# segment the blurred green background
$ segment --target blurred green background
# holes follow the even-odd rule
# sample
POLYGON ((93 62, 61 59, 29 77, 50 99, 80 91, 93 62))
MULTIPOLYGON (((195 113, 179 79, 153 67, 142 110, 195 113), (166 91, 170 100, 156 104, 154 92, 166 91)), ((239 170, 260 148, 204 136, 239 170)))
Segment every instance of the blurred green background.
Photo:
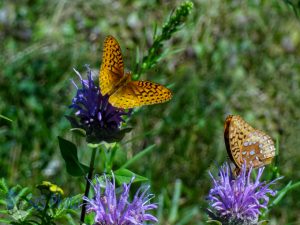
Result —
MULTIPOLYGON (((239 114, 254 127, 264 130, 279 142, 280 153, 278 159, 279 172, 285 177, 277 188, 292 180, 300 180, 300 138, 300 20, 284 1, 248 1, 196 0, 187 24, 164 45, 168 51, 181 50, 175 54, 168 54, 155 68, 143 75, 141 79, 147 79, 171 86, 174 96, 170 102, 158 105, 143 107, 130 118, 129 125, 134 128, 121 145, 124 159, 130 157, 149 145, 156 144, 156 149, 129 169, 149 178, 152 185, 152 192, 156 194, 156 202, 164 195, 164 204, 161 224, 173 224, 189 216, 189 224, 205 224, 205 198, 211 185, 207 170, 216 170, 216 165, 222 164, 227 158, 223 137, 223 124, 227 114, 239 114), (169 218, 175 184, 178 179, 183 182, 178 211, 173 218, 169 218)), ((69 196, 83 191, 83 178, 73 178, 67 174, 60 153, 57 139, 58 135, 75 140, 69 131, 70 126, 65 118, 75 90, 69 79, 76 79, 73 67, 85 74, 84 64, 90 64, 97 75, 101 62, 103 40, 108 34, 116 37, 122 47, 126 70, 134 69, 136 57, 136 47, 140 48, 140 57, 145 55, 152 42, 153 28, 156 23, 160 28, 171 13, 182 1, 135 0, 129 1, 91 0, 57 1, 34 0, 14 1, 0 1, 0 113, 12 119, 12 124, 0 120, 0 177, 5 177, 11 185, 18 183, 32 188, 43 180, 48 180, 61 186, 69 196)), ((270 224, 300 224, 300 190, 294 190, 269 214, 270 224)), ((89 156, 85 144, 81 143, 80 157, 87 163, 89 156)), ((115 166, 125 160, 120 157, 115 166)))

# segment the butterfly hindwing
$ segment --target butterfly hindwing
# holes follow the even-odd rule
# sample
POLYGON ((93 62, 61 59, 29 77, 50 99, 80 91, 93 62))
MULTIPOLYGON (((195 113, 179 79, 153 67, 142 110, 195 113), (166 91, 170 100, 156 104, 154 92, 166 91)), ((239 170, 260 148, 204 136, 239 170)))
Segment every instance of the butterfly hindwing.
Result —
POLYGON ((109 36, 105 39, 103 51, 102 62, 99 75, 99 79, 100 87, 102 95, 104 95, 113 91, 115 87, 124 75, 124 65, 122 57, 121 49, 116 39, 111 36, 109 36))
POLYGON ((268 135, 261 131, 257 130, 252 127, 239 116, 228 116, 225 122, 225 126, 224 135, 226 147, 228 154, 237 167, 241 168, 243 163, 246 161, 247 167, 252 166, 256 168, 270 163, 275 155, 275 150, 274 143, 268 135))
POLYGON ((244 141, 242 148, 241 147, 242 158, 247 161, 247 164, 252 165, 255 167, 260 167, 266 164, 269 164, 274 156, 275 156, 275 148, 274 143, 270 137, 262 131, 256 130, 250 133, 249 133, 247 137, 244 141))
POLYGON ((171 91, 165 87, 159 84, 153 82, 147 81, 130 81, 125 85, 117 90, 114 94, 111 95, 109 99, 110 103, 116 107, 127 109, 125 108, 132 108, 137 107, 143 105, 148 105, 160 103, 164 102, 168 100, 172 97, 171 91))

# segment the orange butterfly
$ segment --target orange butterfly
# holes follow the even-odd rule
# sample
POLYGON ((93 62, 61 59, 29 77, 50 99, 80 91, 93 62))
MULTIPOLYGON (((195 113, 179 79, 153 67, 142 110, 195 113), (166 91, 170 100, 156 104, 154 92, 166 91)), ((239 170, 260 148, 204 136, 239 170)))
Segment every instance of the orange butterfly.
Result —
POLYGON ((102 63, 99 74, 99 78, 100 88, 102 95, 109 94, 109 102, 115 107, 126 109, 132 108, 140 106, 161 103, 170 100, 172 96, 172 94, 170 90, 163 86, 149 81, 131 81, 131 72, 124 73, 124 65, 121 50, 119 45, 115 38, 109 35, 105 40, 102 61, 102 63))
POLYGON ((238 172, 242 166, 245 161, 247 169, 251 166, 255 168, 270 164, 275 155, 275 148, 274 143, 268 135, 261 131, 257 130, 252 127, 239 116, 229 115, 226 119, 224 127, 224 135, 225 143, 228 154, 230 158, 237 168, 238 172))

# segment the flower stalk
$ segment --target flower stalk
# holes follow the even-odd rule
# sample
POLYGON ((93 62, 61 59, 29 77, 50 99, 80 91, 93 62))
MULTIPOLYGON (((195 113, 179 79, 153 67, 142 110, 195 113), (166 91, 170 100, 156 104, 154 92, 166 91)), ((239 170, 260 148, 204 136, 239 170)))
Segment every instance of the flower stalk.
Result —
MULTIPOLYGON (((96 147, 97 148, 92 148, 92 152, 90 162, 89 170, 88 175, 86 181, 86 186, 84 195, 87 199, 89 194, 91 184, 90 181, 92 179, 94 168, 94 164, 96 156, 96 155, 98 148, 96 147)), ((87 202, 84 197, 83 200, 81 215, 80 220, 81 224, 85 223, 84 222, 86 211, 86 204, 87 202)))

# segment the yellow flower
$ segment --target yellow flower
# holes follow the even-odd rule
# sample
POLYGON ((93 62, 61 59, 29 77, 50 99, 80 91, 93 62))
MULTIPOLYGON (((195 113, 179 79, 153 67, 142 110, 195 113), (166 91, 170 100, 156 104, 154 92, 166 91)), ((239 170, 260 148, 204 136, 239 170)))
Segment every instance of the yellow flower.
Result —
POLYGON ((46 191, 50 191, 52 193, 56 193, 62 195, 64 195, 64 191, 58 186, 48 181, 43 181, 42 184, 37 185, 37 188, 41 190, 41 192, 46 191))

